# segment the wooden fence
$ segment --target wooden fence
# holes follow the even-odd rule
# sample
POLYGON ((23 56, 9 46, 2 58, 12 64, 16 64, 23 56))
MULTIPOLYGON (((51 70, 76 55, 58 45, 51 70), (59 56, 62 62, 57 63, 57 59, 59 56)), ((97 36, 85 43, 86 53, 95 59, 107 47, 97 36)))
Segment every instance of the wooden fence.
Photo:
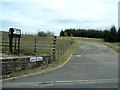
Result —
MULTIPOLYGON (((48 37, 50 38, 44 37, 33 37, 35 36, 32 37, 28 38, 30 37, 25 37, 21 38, 20 50, 20 54, 31 55, 35 55, 48 54, 52 54, 53 41, 53 37, 48 37)), ((2 42, 0 42, 0 46, 2 47, 2 51, 0 51, 2 53, 9 53, 9 42, 8 38, 2 38, 2 42)), ((12 46, 13 50, 13 54, 16 54, 17 53, 17 49, 16 48, 18 45, 16 39, 13 39, 13 45, 12 46)))
MULTIPOLYGON (((58 60, 71 45, 74 41, 75 40, 67 39, 63 39, 57 38, 58 39, 54 40, 56 38, 51 37, 45 37, 29 36, 24 36, 21 38, 20 53, 19 55, 32 56, 41 56, 43 57, 43 61, 40 61, 32 63, 30 62, 30 58, 22 59, 24 58, 12 59, 4 59, 1 61, 2 65, 2 72, 3 78, 6 78, 6 75, 10 75, 13 71, 14 72, 22 70, 31 69, 36 67, 45 66, 49 64, 54 60, 52 59, 58 60), (52 52, 54 51, 55 53, 52 52), (55 51, 54 49, 55 47, 55 51)), ((8 38, 2 38, 2 42, 0 42, 0 46, 2 46, 2 50, 1 52, 6 54, 9 53, 9 43, 8 38)), ((13 40, 13 45, 14 55, 16 52, 16 47, 15 47, 16 42, 17 41, 13 40)))

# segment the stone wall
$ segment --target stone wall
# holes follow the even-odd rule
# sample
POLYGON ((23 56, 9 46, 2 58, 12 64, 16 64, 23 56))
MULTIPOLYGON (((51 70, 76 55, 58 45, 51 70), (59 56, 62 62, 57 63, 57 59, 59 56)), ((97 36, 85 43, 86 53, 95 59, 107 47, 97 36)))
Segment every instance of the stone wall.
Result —
POLYGON ((42 55, 43 59, 42 61, 30 62, 30 58, 32 57, 16 58, 10 59, 6 58, 8 59, 2 59, 2 63, 1 61, 2 65, 2 73, 1 73, 4 79, 6 75, 9 75, 14 72, 23 70, 32 69, 38 67, 39 67, 46 64, 46 65, 51 63, 52 61, 52 57, 50 56, 43 56, 42 55))

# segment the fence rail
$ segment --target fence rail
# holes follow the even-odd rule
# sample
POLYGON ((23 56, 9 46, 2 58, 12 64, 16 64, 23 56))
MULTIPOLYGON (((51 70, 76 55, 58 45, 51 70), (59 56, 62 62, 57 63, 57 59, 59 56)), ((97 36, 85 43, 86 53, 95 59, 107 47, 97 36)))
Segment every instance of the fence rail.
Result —
MULTIPOLYGON (((52 49, 53 41, 53 37, 47 38, 39 37, 31 36, 30 38, 26 37, 22 37, 21 40, 20 48, 20 52, 23 53, 22 51, 31 52, 32 49, 32 53, 38 53, 36 52, 38 50, 36 49, 42 50, 42 52, 47 49, 48 49, 49 54, 51 52, 52 54, 52 50, 50 49, 52 49)), ((3 38, 1 43, 0 41, 0 46, 2 47, 2 51, 0 51, 4 53, 9 51, 9 38, 4 38, 3 38)), ((13 46, 13 52, 17 51, 16 50, 16 46, 17 48, 18 44, 16 40, 17 39, 13 39, 13 43, 12 48, 13 46)), ((39 53, 40 54, 44 54, 48 52, 43 52, 45 53, 39 53)))
MULTIPOLYGON (((22 37, 21 40, 20 49, 20 53, 28 52, 33 53, 39 55, 48 53, 52 54, 53 51, 51 50, 55 49, 52 47, 54 47, 53 43, 54 41, 53 37, 46 38, 40 37, 31 36, 30 38, 26 37, 22 37), (40 52, 42 53, 39 53, 40 52)), ((69 39, 60 39, 58 38, 56 42, 56 48, 57 52, 59 50, 60 52, 60 49, 62 53, 63 52, 73 43, 73 40, 69 39)), ((0 51, 4 53, 9 52, 9 38, 4 38, 4 36, 1 43, 0 41, 0 46, 2 46, 2 51, 0 51)), ((13 46, 12 46, 14 51, 16 51, 15 47, 16 48, 18 46, 14 38, 13 42, 13 46)))

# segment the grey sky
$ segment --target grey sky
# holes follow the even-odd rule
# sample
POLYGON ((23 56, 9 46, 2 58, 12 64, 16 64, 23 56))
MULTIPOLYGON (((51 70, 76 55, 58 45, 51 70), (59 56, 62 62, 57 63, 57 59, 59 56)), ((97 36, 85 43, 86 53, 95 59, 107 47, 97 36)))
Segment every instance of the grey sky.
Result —
POLYGON ((119 0, 118 7, 118 27, 120 27, 120 2, 119 0))
POLYGON ((59 33, 61 29, 70 28, 93 28, 104 29, 107 27, 109 27, 114 24, 114 25, 118 26, 118 1, 120 0, 26 0, 26 2, 22 0, 2 0, 1 4, 2 16, 0 15, 2 17, 0 20, 2 23, 2 30, 7 31, 10 27, 14 27, 22 29, 22 33, 23 32, 35 33, 39 31, 37 30, 51 31, 55 33, 55 35, 59 35, 59 33))

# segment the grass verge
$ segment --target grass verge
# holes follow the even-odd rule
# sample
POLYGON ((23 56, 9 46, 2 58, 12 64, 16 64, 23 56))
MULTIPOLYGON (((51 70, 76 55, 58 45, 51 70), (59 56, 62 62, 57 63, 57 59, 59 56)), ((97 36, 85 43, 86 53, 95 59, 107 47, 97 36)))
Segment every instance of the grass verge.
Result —
POLYGON ((74 53, 77 47, 81 45, 77 42, 76 42, 74 43, 73 43, 69 49, 65 52, 63 56, 60 57, 61 63, 63 63, 68 59, 70 55, 74 53))
POLYGON ((111 43, 109 42, 103 42, 105 41, 101 42, 102 44, 106 45, 111 48, 120 53, 120 48, 119 45, 120 47, 120 42, 111 43))

